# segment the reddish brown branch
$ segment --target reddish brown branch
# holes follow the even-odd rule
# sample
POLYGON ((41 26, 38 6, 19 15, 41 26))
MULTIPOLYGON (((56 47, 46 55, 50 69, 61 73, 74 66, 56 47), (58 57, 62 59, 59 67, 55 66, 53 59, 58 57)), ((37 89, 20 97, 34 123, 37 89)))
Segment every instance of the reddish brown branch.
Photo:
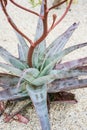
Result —
MULTIPOLYGON (((32 66, 32 57, 34 49, 38 44, 40 44, 43 39, 45 39, 45 38, 47 35, 48 28, 47 21, 48 13, 47 4, 47 0, 44 0, 44 3, 41 4, 44 4, 44 15, 42 20, 43 22, 43 34, 42 35, 34 44, 35 47, 32 47, 32 45, 29 49, 28 54, 28 64, 31 68, 32 66)), ((42 0, 42 2, 43 2, 43 1, 42 0)))
POLYGON ((15 1, 11 0, 10 1, 11 3, 20 8, 28 12, 33 14, 42 18, 39 14, 35 12, 24 7, 16 3, 15 1))
POLYGON ((28 52, 28 59, 27 59, 29 67, 32 67, 32 57, 34 49, 33 45, 32 47, 31 45, 28 52))
POLYGON ((58 6, 59 6, 65 2, 67 1, 65 0, 63 1, 54 6, 50 7, 52 8, 47 9, 47 0, 43 0, 44 4, 43 2, 44 6, 44 15, 42 16, 37 13, 27 9, 14 2, 13 0, 10 0, 13 4, 22 9, 38 16, 42 19, 43 23, 43 33, 41 37, 36 41, 34 42, 36 43, 31 42, 33 41, 29 39, 26 35, 21 32, 13 22, 9 15, 8 15, 5 5, 5 0, 3 1, 4 0, 0 0, 1 2, 2 8, 4 12, 4 13, 6 16, 8 21, 12 27, 26 39, 28 40, 31 45, 29 50, 28 53, 28 63, 31 68, 32 66, 32 57, 34 49, 37 45, 41 43, 41 41, 43 41, 51 30, 55 28, 55 26, 59 24, 63 19, 66 15, 71 5, 73 0, 70 0, 70 2, 64 13, 60 19, 56 22, 55 23, 56 17, 53 17, 53 22, 49 30, 48 29, 47 20, 49 11, 54 8, 58 6))
POLYGON ((7 6, 7 0, 3 0, 5 7, 7 6))
POLYGON ((60 19, 54 24, 53 28, 61 22, 64 18, 68 12, 71 6, 73 0, 70 0, 70 2, 67 7, 64 13, 60 19))
MULTIPOLYGON (((28 63, 31 68, 32 66, 32 58, 33 52, 35 48, 38 44, 40 44, 41 41, 44 40, 50 31, 55 28, 55 26, 59 24, 63 19, 66 15, 68 11, 69 10, 73 0, 70 0, 70 2, 64 13, 60 19, 55 23, 56 22, 53 22, 49 30, 48 31, 47 33, 47 18, 49 10, 47 10, 47 4, 46 2, 48 1, 45 0, 45 3, 46 5, 44 5, 45 10, 44 13, 44 20, 43 21, 44 31, 41 37, 34 43, 35 47, 32 47, 32 45, 29 49, 28 56, 28 63), (54 24, 53 25, 53 23, 54 23, 54 24)), ((53 9, 51 6, 50 10, 53 9)))
POLYGON ((71 6, 73 0, 70 0, 70 2, 67 7, 64 13, 59 20, 55 23, 54 22, 54 26, 53 24, 48 31, 48 34, 53 28, 54 30, 55 26, 57 26, 64 18, 68 12, 71 6))
POLYGON ((56 20, 57 16, 56 14, 53 14, 53 21, 51 26, 48 32, 48 34, 53 27, 56 20))
POLYGON ((47 9, 47 0, 45 0, 44 5, 44 14, 43 25, 44 29, 43 34, 47 33, 48 28, 47 21, 48 12, 47 9))
POLYGON ((49 11, 57 7, 58 7, 67 1, 68 0, 65 0, 49 8, 49 11))
POLYGON ((28 63, 29 67, 32 67, 32 58, 33 52, 36 46, 41 43, 42 40, 45 39, 48 34, 43 34, 40 38, 40 39, 35 42, 34 45, 35 46, 30 46, 28 53, 28 63))
POLYGON ((44 34, 40 37, 41 38, 37 40, 34 44, 34 46, 30 46, 28 53, 28 63, 29 67, 32 67, 32 58, 33 52, 36 46, 41 43, 42 40, 46 38, 48 34, 46 33, 44 34))
POLYGON ((1 2, 2 8, 4 13, 7 18, 8 21, 13 28, 20 34, 27 40, 28 40, 29 43, 33 46, 34 46, 33 42, 31 41, 33 40, 31 40, 23 33, 19 30, 10 17, 6 10, 6 8, 3 2, 3 0, 1 0, 1 2))

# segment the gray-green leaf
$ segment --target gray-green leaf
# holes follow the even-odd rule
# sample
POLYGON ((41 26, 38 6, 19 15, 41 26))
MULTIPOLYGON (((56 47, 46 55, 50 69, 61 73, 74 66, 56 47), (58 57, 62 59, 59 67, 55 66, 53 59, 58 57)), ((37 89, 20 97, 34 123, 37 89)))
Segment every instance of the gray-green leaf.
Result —
POLYGON ((81 48, 85 46, 87 46, 87 43, 83 43, 81 44, 75 45, 65 49, 61 52, 50 58, 50 62, 49 63, 43 70, 40 74, 40 76, 41 76, 45 75, 51 71, 49 70, 53 70, 52 69, 55 65, 56 63, 60 62, 63 57, 68 54, 77 49, 81 48))
MULTIPOLYGON (((42 62, 44 55, 43 55, 46 48, 46 43, 45 38, 40 44, 35 47, 32 59, 33 67, 38 68, 42 63, 42 62)), ((35 40, 36 41, 42 36, 43 32, 43 23, 41 18, 39 16, 39 18, 36 31, 35 40)), ((41 8, 40 15, 43 16, 44 12, 44 6, 42 3, 41 8)))
POLYGON ((21 69, 25 69, 26 68, 25 64, 24 64, 19 60, 8 52, 7 50, 2 47, 0 47, 0 55, 3 59, 11 64, 15 67, 21 69))
POLYGON ((62 35, 58 36, 58 38, 52 42, 53 43, 49 45, 45 52, 46 56, 49 57, 50 55, 50 57, 57 54, 57 53, 61 52, 64 47, 69 39, 72 35, 75 30, 78 26, 80 24, 77 23, 75 23, 69 27, 62 35))
POLYGON ((24 38, 17 32, 15 31, 16 34, 19 41, 18 47, 19 59, 23 61, 26 61, 27 60, 27 56, 29 48, 29 47, 26 42, 24 38))

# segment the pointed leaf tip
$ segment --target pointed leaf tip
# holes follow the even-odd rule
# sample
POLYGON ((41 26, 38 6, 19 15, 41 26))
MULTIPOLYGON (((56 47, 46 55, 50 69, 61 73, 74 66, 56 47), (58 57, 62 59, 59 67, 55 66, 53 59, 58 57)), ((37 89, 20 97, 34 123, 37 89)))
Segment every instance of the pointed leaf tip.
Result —
POLYGON ((62 51, 62 50, 71 36, 77 27, 78 27, 79 23, 73 23, 64 33, 56 38, 52 43, 53 44, 50 44, 46 50, 45 55, 46 53, 47 58, 48 57, 52 56, 61 51, 62 51))
POLYGON ((27 56, 29 48, 29 47, 26 42, 24 38, 17 32, 15 31, 17 37, 19 41, 18 47, 19 59, 23 61, 26 61, 27 60, 27 56))
MULTIPOLYGON (((33 67, 38 68, 39 68, 39 67, 42 63, 44 55, 44 52, 46 48, 46 42, 44 39, 40 44, 35 47, 34 52, 32 58, 33 67)), ((40 16, 37 24, 36 32, 35 39, 36 42, 42 35, 43 33, 43 22, 40 16)), ((40 11, 40 15, 43 16, 44 14, 44 6, 43 2, 45 1, 42 1, 41 10, 40 11)))

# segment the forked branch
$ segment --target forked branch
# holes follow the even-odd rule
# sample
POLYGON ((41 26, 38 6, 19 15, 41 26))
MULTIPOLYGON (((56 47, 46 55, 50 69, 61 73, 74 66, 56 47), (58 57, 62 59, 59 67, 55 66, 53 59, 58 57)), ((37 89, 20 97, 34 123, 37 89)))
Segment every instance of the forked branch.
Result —
POLYGON ((42 18, 39 14, 33 11, 22 6, 15 2, 16 1, 10 0, 11 3, 20 8, 28 12, 33 14, 42 18))
POLYGON ((60 2, 57 4, 49 8, 49 11, 57 7, 58 7, 67 1, 68 0, 63 0, 65 1, 60 2))
POLYGON ((44 12, 42 13, 44 13, 42 17, 40 14, 39 14, 35 12, 25 8, 25 7, 22 6, 18 4, 12 0, 9 1, 11 2, 18 7, 22 9, 38 16, 42 19, 43 25, 43 33, 41 37, 37 40, 34 42, 28 37, 23 33, 22 34, 22 30, 21 32, 14 23, 11 18, 7 12, 6 8, 7 2, 7 0, 0 0, 4 14, 6 15, 8 21, 13 28, 19 33, 27 40, 28 40, 28 41, 31 45, 28 52, 28 63, 31 68, 32 66, 32 58, 33 52, 36 46, 39 44, 46 38, 50 31, 52 31, 63 19, 66 15, 71 5, 73 0, 70 0, 70 2, 67 7, 64 13, 58 21, 56 21, 56 17, 58 16, 54 15, 53 16, 53 20, 52 24, 48 30, 48 19, 47 21, 48 17, 48 14, 50 11, 51 10, 54 8, 59 6, 65 2, 67 1, 65 0, 48 9, 47 6, 47 0, 42 0, 42 3, 44 7, 44 12))
MULTIPOLYGON (((29 49, 28 54, 28 63, 31 68, 32 66, 32 58, 33 52, 36 46, 42 42, 40 41, 42 41, 47 37, 48 33, 54 29, 64 18, 68 12, 72 3, 73 0, 70 0, 70 2, 67 7, 64 13, 59 20, 55 23, 56 17, 53 17, 53 22, 50 28, 48 30, 47 25, 47 19, 49 11, 55 7, 55 6, 52 7, 48 9, 47 6, 47 0, 43 0, 42 3, 43 5, 44 3, 44 11, 43 22, 43 26, 44 30, 42 36, 34 43, 34 47, 31 46, 29 49)), ((60 6, 62 3, 66 2, 64 1, 60 3, 56 6, 60 6)))
POLYGON ((34 45, 31 39, 30 39, 23 33, 21 33, 23 32, 19 30, 12 20, 8 13, 7 14, 6 6, 3 0, 1 0, 1 5, 4 13, 7 18, 7 19, 10 24, 14 29, 15 30, 19 33, 27 40, 28 40, 32 47, 34 45))
MULTIPOLYGON (((67 14, 70 8, 73 1, 74 0, 70 0, 70 2, 67 7, 64 13, 57 22, 52 25, 48 31, 48 33, 56 27, 64 18, 67 14)), ((52 7, 51 6, 51 8, 52 8, 52 7)))

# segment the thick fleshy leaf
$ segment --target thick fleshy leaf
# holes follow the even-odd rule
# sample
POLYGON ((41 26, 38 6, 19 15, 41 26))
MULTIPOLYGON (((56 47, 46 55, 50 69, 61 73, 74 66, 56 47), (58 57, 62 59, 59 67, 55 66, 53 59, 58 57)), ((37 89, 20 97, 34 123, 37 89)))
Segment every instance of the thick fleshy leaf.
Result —
POLYGON ((78 26, 79 24, 78 23, 74 23, 74 24, 70 26, 67 30, 54 41, 53 41, 51 45, 50 44, 48 48, 47 48, 45 53, 48 58, 50 55, 50 57, 57 54, 57 53, 61 52, 64 47, 71 36, 72 34, 78 26))
POLYGON ((20 84, 20 88, 17 87, 17 86, 19 79, 20 78, 7 74, 0 74, 0 99, 1 101, 6 100, 10 100, 22 98, 28 96, 27 94, 26 87, 26 83, 24 82, 20 84))
POLYGON ((87 57, 83 58, 71 61, 60 64, 56 64, 56 65, 54 69, 63 70, 67 70, 78 67, 82 66, 86 64, 87 64, 87 57))
POLYGON ((47 75, 45 74, 49 73, 50 70, 54 67, 56 63, 60 62, 64 56, 72 52, 72 51, 76 51, 74 50, 87 46, 87 43, 83 43, 81 44, 75 45, 65 49, 64 50, 53 57, 50 58, 50 62, 43 70, 40 74, 40 76, 47 75))
POLYGON ((61 91, 68 91, 74 89, 84 88, 87 87, 87 79, 76 79, 70 78, 70 79, 56 80, 49 84, 48 85, 48 93, 55 93, 61 91))
POLYGON ((8 74, 4 73, 0 73, 0 87, 3 88, 8 88, 9 86, 13 86, 14 87, 18 82, 18 80, 19 78, 15 76, 8 74))
MULTIPOLYGON (((44 67, 44 65, 49 63, 48 58, 52 57, 61 52, 69 39, 70 38, 72 34, 78 26, 80 24, 77 23, 75 23, 69 27, 62 35, 58 36, 58 37, 54 42, 53 40, 52 44, 50 44, 44 53, 45 55, 45 57, 42 64, 41 69, 41 71, 44 67)), ((50 61, 51 63, 51 60, 50 61)))
POLYGON ((40 73, 38 69, 33 68, 29 68, 25 70, 25 74, 26 72, 28 76, 29 75, 32 77, 36 78, 39 74, 40 73))
POLYGON ((19 77, 21 76, 22 72, 21 70, 14 67, 8 64, 4 63, 1 63, 0 61, 0 67, 5 69, 6 70, 11 74, 19 77))
POLYGON ((15 31, 18 39, 19 41, 18 47, 19 59, 22 61, 27 61, 27 56, 29 48, 25 40, 19 33, 15 31))
POLYGON ((8 64, 2 63, 0 61, 0 67, 4 68, 4 69, 8 70, 9 73, 15 76, 16 76, 20 77, 20 81, 18 82, 20 82, 24 79, 28 81, 29 83, 33 83, 32 82, 35 78, 36 77, 39 75, 39 71, 37 69, 33 68, 26 69, 23 71, 20 70, 8 64))
POLYGON ((82 71, 82 75, 87 73, 87 66, 81 66, 74 69, 64 70, 55 70, 57 69, 50 71, 49 75, 50 74, 55 74, 53 75, 59 74, 60 75, 60 79, 63 75, 67 74, 66 75, 65 77, 73 74, 73 78, 75 74, 76 75, 77 72, 79 77, 79 75, 82 71))
POLYGON ((36 89, 30 85, 26 85, 28 86, 26 87, 29 95, 33 103, 38 116, 39 116, 40 121, 42 128, 42 130, 50 130, 50 126, 48 113, 47 104, 47 88, 46 83, 45 85, 37 87, 36 89))
POLYGON ((0 67, 5 69, 7 72, 8 73, 12 75, 20 77, 22 73, 22 71, 21 70, 14 67, 8 64, 4 63, 1 63, 0 61, 0 67))
POLYGON ((45 83, 50 83, 55 80, 57 79, 61 79, 75 77, 80 76, 87 75, 87 67, 86 69, 82 69, 72 70, 67 71, 61 70, 52 70, 49 75, 43 76, 38 78, 33 81, 33 84, 37 86, 43 85, 45 83))
MULTIPOLYGON (((46 42, 44 39, 40 44, 35 47, 32 59, 33 65, 33 67, 38 68, 40 65, 41 63, 42 65, 43 55, 46 48, 46 42)), ((41 18, 39 16, 39 18, 36 31, 35 40, 36 41, 37 40, 42 36, 43 32, 43 22, 41 18)), ((42 4, 41 6, 40 15, 43 16, 44 14, 44 5, 42 4)))
POLYGON ((18 46, 18 50, 19 60, 25 62, 27 61, 27 56, 26 58, 26 59, 25 59, 23 50, 21 45, 19 43, 18 46))
POLYGON ((27 81, 32 83, 35 78, 39 75, 39 71, 37 69, 33 68, 28 68, 30 69, 26 69, 22 74, 20 77, 19 81, 18 82, 17 87, 19 87, 21 83, 22 80, 23 82, 23 79, 27 80, 27 81))
POLYGON ((0 55, 3 59, 11 64, 15 67, 21 69, 25 69, 26 67, 22 62, 12 55, 5 49, 2 47, 0 47, 0 55))
POLYGON ((63 51, 52 57, 51 56, 51 60, 57 58, 58 58, 58 59, 57 63, 61 61, 63 57, 74 51, 83 47, 87 46, 87 42, 84 43, 75 45, 67 48, 63 50, 63 51))
POLYGON ((18 89, 16 88, 9 88, 11 87, 8 88, 1 91, 0 92, 0 101, 3 101, 16 99, 24 97, 28 96, 27 95, 27 93, 23 93, 22 91, 22 93, 18 93, 18 89))
MULTIPOLYGON (((0 73, 0 91, 5 89, 10 88, 17 87, 18 81, 19 83, 20 78, 13 75, 2 73, 0 73)), ((20 92, 24 92, 25 91, 26 93, 26 82, 25 81, 19 84, 20 86, 19 90, 20 92)))

